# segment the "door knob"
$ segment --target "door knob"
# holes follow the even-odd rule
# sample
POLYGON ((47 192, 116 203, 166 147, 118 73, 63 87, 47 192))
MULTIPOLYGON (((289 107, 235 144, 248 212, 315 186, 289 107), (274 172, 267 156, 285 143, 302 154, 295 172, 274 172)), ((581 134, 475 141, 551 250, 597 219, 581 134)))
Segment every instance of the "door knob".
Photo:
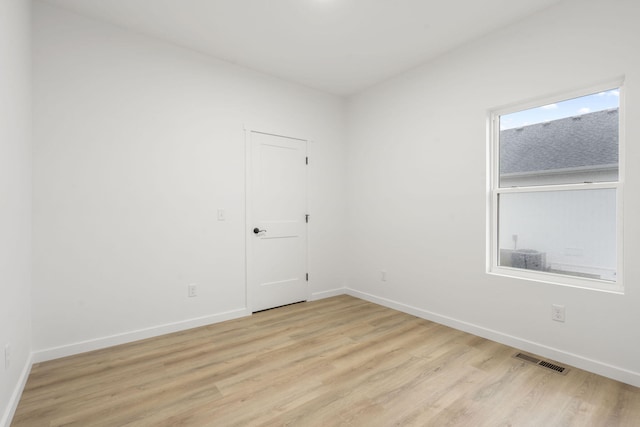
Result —
POLYGON ((256 227, 256 228, 253 229, 254 234, 259 234, 261 232, 266 232, 266 230, 260 230, 260 229, 256 227))

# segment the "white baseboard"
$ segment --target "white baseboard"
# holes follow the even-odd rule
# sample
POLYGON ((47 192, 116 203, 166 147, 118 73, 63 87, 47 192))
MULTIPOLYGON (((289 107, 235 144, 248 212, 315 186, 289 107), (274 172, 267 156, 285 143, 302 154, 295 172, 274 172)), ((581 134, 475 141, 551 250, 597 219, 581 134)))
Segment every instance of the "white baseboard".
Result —
POLYGON ((309 301, 314 301, 332 297, 346 294, 347 293, 347 289, 343 287, 342 288, 338 288, 326 291, 319 292, 311 294, 309 301))
POLYGON ((6 408, 5 412, 0 419, 0 427, 9 427, 19 403, 23 391, 30 373, 33 363, 33 354, 30 354, 24 366, 18 382, 13 392, 6 408))
POLYGON ((563 363, 640 388, 640 373, 631 371, 561 350, 513 336, 497 331, 418 308, 391 300, 345 287, 345 293, 354 297, 362 299, 444 325, 512 347, 563 363))
POLYGON ((33 353, 33 363, 37 363, 109 347, 180 331, 208 325, 251 315, 251 313, 248 309, 244 308, 226 312, 148 328, 80 342, 47 349, 37 351, 33 353))

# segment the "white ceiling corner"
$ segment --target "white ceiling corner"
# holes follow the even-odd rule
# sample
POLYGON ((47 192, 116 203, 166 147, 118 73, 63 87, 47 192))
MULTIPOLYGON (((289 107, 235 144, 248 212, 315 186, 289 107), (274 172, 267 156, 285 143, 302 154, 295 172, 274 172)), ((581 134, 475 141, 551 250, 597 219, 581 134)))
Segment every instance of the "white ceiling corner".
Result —
POLYGON ((560 1, 552 0, 307 0, 43 0, 48 3, 203 52, 212 56, 320 90, 339 95, 350 95, 432 59, 445 52, 560 1))

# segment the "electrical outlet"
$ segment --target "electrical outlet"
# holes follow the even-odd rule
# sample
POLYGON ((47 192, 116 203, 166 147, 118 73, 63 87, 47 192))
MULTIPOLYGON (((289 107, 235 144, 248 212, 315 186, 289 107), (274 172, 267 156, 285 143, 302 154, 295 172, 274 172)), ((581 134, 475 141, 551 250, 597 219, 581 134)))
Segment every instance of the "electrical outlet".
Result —
POLYGON ((562 305, 553 304, 552 307, 552 320, 560 322, 565 322, 565 307, 566 306, 562 305))
POLYGON ((197 295, 197 288, 196 284, 191 284, 189 285, 188 286, 188 297, 196 297, 197 295))
POLYGON ((8 370, 10 368, 11 362, 11 348, 10 344, 6 344, 4 348, 5 368, 5 370, 8 370))
POLYGON ((380 274, 381 281, 387 281, 387 272, 386 270, 382 270, 380 274))

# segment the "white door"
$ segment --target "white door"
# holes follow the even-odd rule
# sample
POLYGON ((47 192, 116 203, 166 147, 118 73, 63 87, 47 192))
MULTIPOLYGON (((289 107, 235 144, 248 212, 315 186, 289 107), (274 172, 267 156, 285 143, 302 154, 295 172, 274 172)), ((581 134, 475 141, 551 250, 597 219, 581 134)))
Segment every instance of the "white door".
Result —
POLYGON ((307 283, 307 248, 306 211, 307 203, 306 180, 306 141, 292 138, 250 131, 247 135, 250 139, 250 153, 248 200, 247 260, 248 306, 253 312, 307 300, 308 296, 307 283))

